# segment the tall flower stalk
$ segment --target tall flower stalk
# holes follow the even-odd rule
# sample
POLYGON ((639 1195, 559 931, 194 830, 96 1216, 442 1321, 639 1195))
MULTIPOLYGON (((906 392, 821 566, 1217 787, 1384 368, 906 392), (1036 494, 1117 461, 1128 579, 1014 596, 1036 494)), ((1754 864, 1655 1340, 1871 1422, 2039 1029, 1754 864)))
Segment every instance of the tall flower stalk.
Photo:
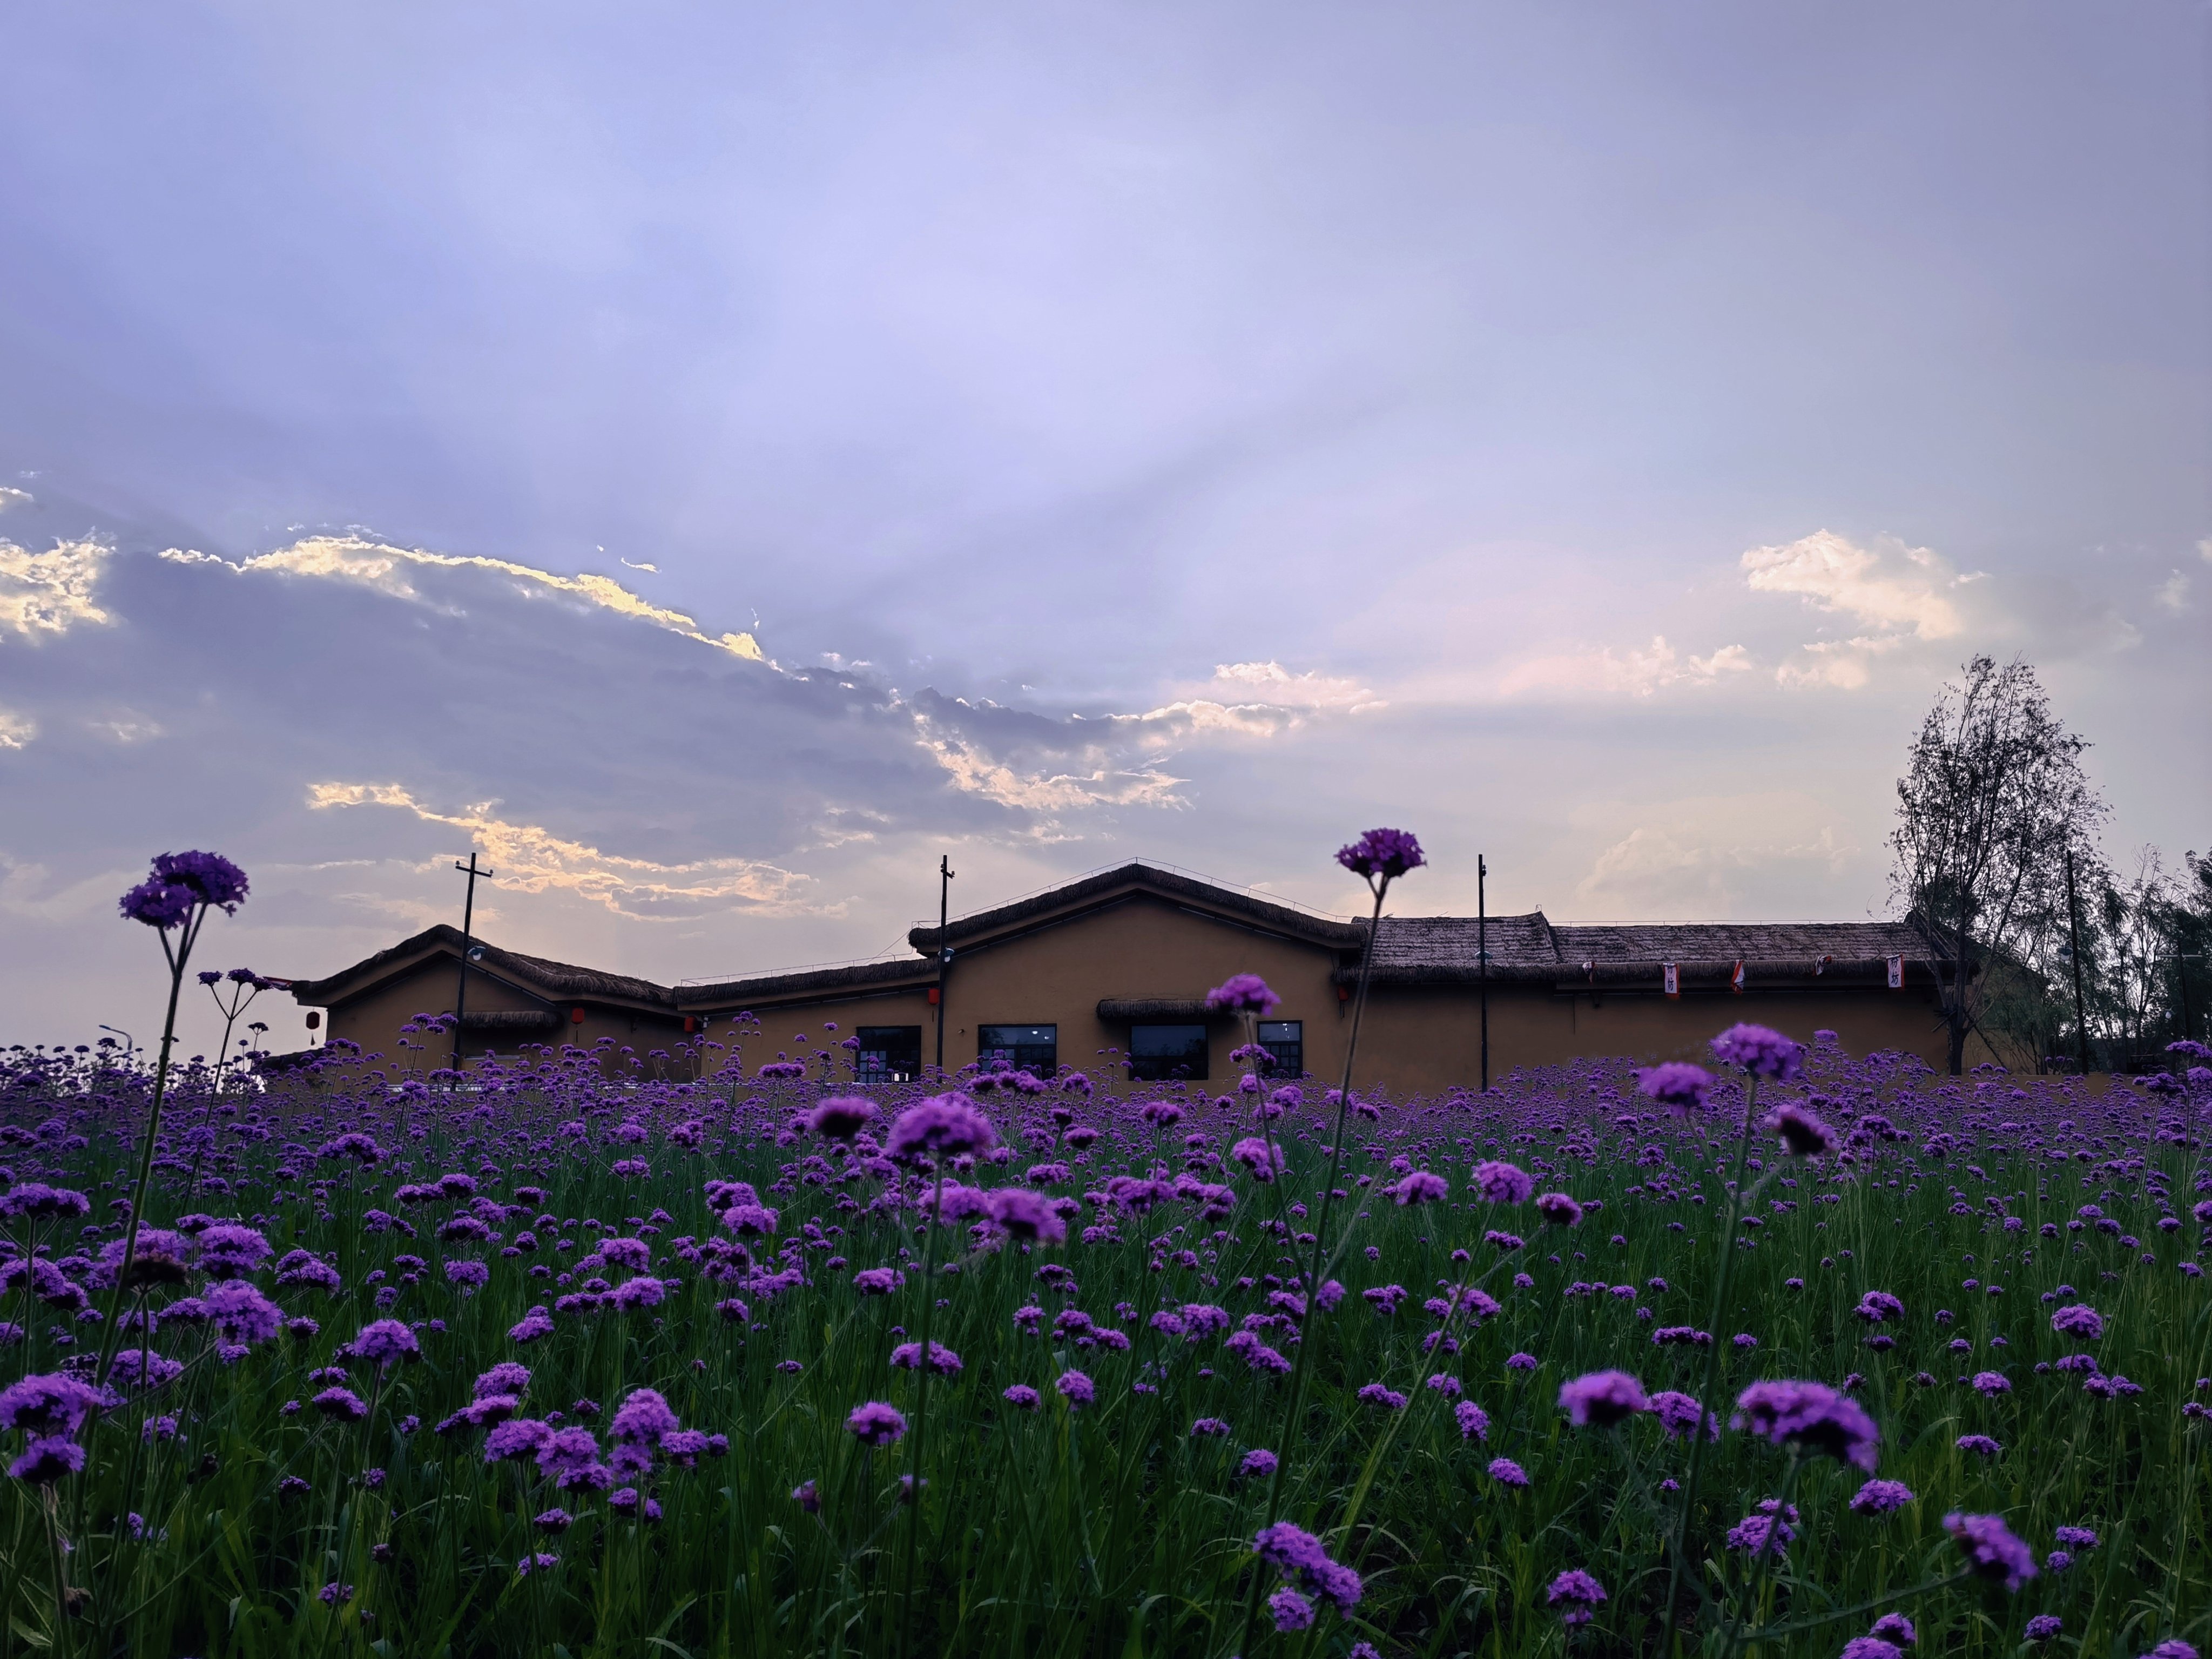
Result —
MULTIPOLYGON (((1705 1413, 1710 1413, 1722 1346, 1720 1332, 1736 1251, 1735 1237, 1746 1196, 1742 1187, 1757 1112, 1758 1087, 1762 1078, 1788 1083, 1802 1072, 1802 1049, 1796 1042, 1766 1028, 1740 1024, 1712 1040, 1711 1049, 1721 1061, 1740 1066, 1746 1073, 1745 1109, 1737 1144, 1734 1175, 1729 1184, 1729 1213, 1718 1243, 1721 1254, 1712 1309, 1707 1328, 1706 1360, 1697 1402, 1701 1415, 1691 1435, 1690 1459, 1671 1544, 1668 1601, 1661 1630, 1669 1651, 1674 1650, 1682 1569, 1702 1476, 1707 1436, 1705 1413)), ((1699 1068, 1678 1063, 1646 1071, 1640 1082, 1644 1093, 1669 1105, 1686 1109, 1703 1104, 1713 1080, 1699 1068)))
MULTIPOLYGON (((1355 1063, 1382 907, 1392 881, 1426 862, 1417 839, 1408 831, 1376 828, 1336 853, 1338 862, 1366 882, 1374 900, 1362 953, 1334 1127, 1328 1170, 1314 1230, 1315 1243, 1298 1319, 1298 1342, 1279 1445, 1293 1445, 1307 1377, 1311 1369, 1310 1333, 1329 1255, 1328 1229, 1341 1168, 1346 1117, 1351 1109, 1355 1063)), ((1270 1482, 1265 1525, 1272 1527, 1279 1516, 1289 1460, 1279 1460, 1270 1482)), ((1262 1576, 1256 1576, 1247 1605, 1241 1651, 1249 1648, 1262 1576)))
POLYGON ((155 1085, 131 1197, 131 1212, 106 1316, 95 1382, 105 1384, 120 1341, 122 1304, 132 1288, 132 1273, 165 1101, 180 996, 190 957, 210 911, 218 908, 232 915, 248 895, 248 878, 234 863, 216 854, 193 851, 155 857, 147 880, 125 893, 118 903, 123 917, 155 928, 170 971, 170 983, 156 1065, 155 1085))

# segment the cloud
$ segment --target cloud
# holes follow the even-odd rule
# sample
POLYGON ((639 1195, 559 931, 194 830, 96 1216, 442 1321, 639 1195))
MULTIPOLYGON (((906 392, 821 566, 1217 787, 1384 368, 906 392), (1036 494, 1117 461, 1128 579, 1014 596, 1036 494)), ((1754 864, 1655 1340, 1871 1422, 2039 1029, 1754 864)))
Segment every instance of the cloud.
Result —
POLYGON ((2178 615, 2187 610, 2187 599, 2191 585, 2190 576, 2176 568, 2154 592, 2154 602, 2162 609, 2178 615))
POLYGON ((1102 805, 1173 806, 1186 805, 1174 792, 1185 781, 1155 769, 1118 770, 1102 763, 1088 772, 1024 772, 987 753, 969 738, 939 731, 927 716, 917 714, 918 741, 944 769, 958 789, 1011 808, 1048 815, 1102 805))
POLYGON ((647 621, 699 642, 753 661, 763 656, 750 633, 728 633, 713 637, 701 631, 691 616, 652 604, 608 577, 588 573, 568 577, 511 561, 477 556, 456 556, 392 546, 356 535, 325 536, 307 537, 288 547, 234 562, 191 550, 168 549, 160 556, 176 562, 221 564, 240 574, 268 573, 319 577, 353 582, 402 599, 426 603, 406 568, 486 570, 574 597, 611 611, 647 621))
POLYGON ((1678 685, 1710 686, 1747 672, 1753 665, 1749 652, 1741 645, 1724 646, 1703 657, 1682 658, 1663 635, 1655 635, 1649 649, 1616 653, 1611 647, 1532 657, 1510 667, 1498 682, 1498 694, 1509 698, 1527 696, 1605 699, 1624 696, 1649 699, 1663 688, 1678 685))
POLYGON ((1824 529, 1790 544, 1748 549, 1739 561, 1753 592, 1801 594, 1823 611, 1846 615, 1880 631, 1908 630, 1919 639, 1931 641, 1954 637, 1963 624, 1949 592, 1976 576, 1959 576, 1945 561, 1929 550, 1893 544, 1876 550, 1863 549, 1824 529))
POLYGON ((30 717, 5 708, 0 708, 0 750, 21 750, 37 737, 39 728, 36 720, 30 717))
POLYGON ((32 504, 34 499, 29 493, 13 487, 0 486, 0 514, 17 506, 32 504))
POLYGON ((1987 579, 1985 572, 1960 573, 1936 552, 1885 538, 1874 547, 1863 547, 1824 529, 1786 545, 1753 548, 1741 555, 1740 566, 1752 592, 1798 595, 1820 612, 1847 618, 1857 627, 1848 638, 1807 642, 1802 660, 1782 662, 1775 671, 1784 686, 1859 690, 1873 678, 1872 660, 1911 643, 1923 644, 1955 639, 1967 626, 1963 603, 1966 591, 1987 579))
POLYGON ((1734 914, 1749 900, 1761 908, 1773 902, 1767 895, 1778 895, 1787 912, 1802 912, 1807 878, 1844 873, 1862 850, 1832 821, 1831 806, 1807 793, 1776 792, 1743 796, 1698 797, 1639 807, 1617 805, 1576 814, 1577 823, 1616 824, 1624 818, 1644 820, 1604 848, 1574 890, 1577 901, 1607 915, 1625 917, 1734 914))
POLYGON ((0 540, 0 635, 9 630, 25 639, 62 636, 77 624, 106 624, 113 619, 94 601, 112 548, 96 538, 73 541, 59 540, 47 553, 32 553, 10 541, 0 540))
POLYGON ((325 781, 308 785, 307 803, 312 810, 374 805, 401 809, 423 822, 463 830, 495 870, 498 889, 538 894, 556 890, 576 894, 623 916, 643 920, 684 920, 699 915, 704 907, 737 904, 781 914, 809 909, 796 896, 810 878, 758 860, 724 858, 669 864, 618 855, 557 836, 539 826, 515 823, 495 817, 489 802, 444 813, 424 805, 402 785, 325 781))
POLYGON ((1346 708, 1355 712, 1387 706, 1375 699, 1374 693, 1354 679, 1328 675, 1314 671, 1293 673, 1274 660, 1218 665, 1214 670, 1213 685, 1237 688, 1246 696, 1272 707, 1300 708, 1346 708))

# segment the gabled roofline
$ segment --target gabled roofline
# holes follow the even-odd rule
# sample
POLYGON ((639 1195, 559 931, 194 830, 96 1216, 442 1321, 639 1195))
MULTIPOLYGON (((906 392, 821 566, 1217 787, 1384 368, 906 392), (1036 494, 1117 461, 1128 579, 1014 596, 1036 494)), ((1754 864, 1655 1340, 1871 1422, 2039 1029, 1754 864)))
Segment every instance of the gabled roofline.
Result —
POLYGON ((750 976, 716 982, 678 986, 671 993, 674 1007, 685 1012, 754 1001, 768 1002, 813 993, 883 988, 921 988, 936 982, 935 963, 919 958, 859 963, 750 976))
MULTIPOLYGON (((483 952, 470 970, 547 1003, 599 1002, 665 1014, 676 1012, 670 990, 652 982, 510 951, 471 935, 466 943, 483 952)), ((439 923, 360 962, 321 978, 293 980, 289 988, 296 1001, 305 1006, 337 1006, 358 998, 440 957, 459 962, 465 936, 449 924, 439 923)))
POLYGON ((907 934, 908 945, 924 956, 933 957, 943 945, 971 945, 1004 935, 1073 921, 1134 896, 1147 895, 1203 910, 1260 930, 1337 950, 1358 950, 1367 932, 1359 923, 1321 917, 1188 875, 1133 860, 951 922, 944 928, 918 925, 907 934))

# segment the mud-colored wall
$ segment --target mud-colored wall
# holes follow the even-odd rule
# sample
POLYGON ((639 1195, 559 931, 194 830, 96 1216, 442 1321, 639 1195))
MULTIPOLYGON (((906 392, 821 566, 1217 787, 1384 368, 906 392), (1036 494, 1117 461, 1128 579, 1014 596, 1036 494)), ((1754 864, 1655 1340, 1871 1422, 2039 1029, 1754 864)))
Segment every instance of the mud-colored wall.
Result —
MULTIPOLYGON (((327 1012, 329 1036, 358 1042, 366 1052, 384 1054, 387 1065, 413 1070, 433 1070, 450 1063, 452 1035, 417 1036, 408 1040, 427 1045, 421 1050, 400 1048, 402 1028, 417 1014, 453 1012, 458 988, 457 963, 451 956, 438 956, 327 1012)), ((685 1039, 680 1018, 663 1018, 587 1004, 583 1023, 572 1023, 568 1003, 553 1006, 561 1021, 555 1026, 495 1031, 471 1030, 462 1034, 464 1063, 490 1051, 514 1053, 526 1043, 550 1042, 589 1048, 605 1036, 644 1054, 653 1049, 672 1050, 685 1039)), ((483 969, 471 969, 467 980, 467 1009, 476 1012, 539 1011, 548 1003, 504 983, 483 969)))
MULTIPOLYGON (((1331 978, 1338 958, 1328 947, 1259 931, 1142 893, 1073 921, 957 949, 945 982, 945 1066, 956 1070, 976 1059, 981 1024, 1054 1024, 1060 1065, 1117 1079, 1129 1026, 1097 1018, 1101 999, 1195 1000, 1236 972, 1260 974, 1283 1000, 1270 1018, 1303 1023, 1307 1071, 1328 1084, 1341 1076, 1351 1010, 1331 978)), ((1817 1029, 1835 1030, 1846 1050, 1904 1049, 1941 1068, 1946 1055, 1932 988, 1686 994, 1680 999, 1614 990, 1565 994, 1547 986, 1502 981, 1490 992, 1491 1077, 1588 1055, 1705 1059, 1709 1038, 1740 1019, 1770 1025, 1808 1043, 1817 1029)), ((1470 986, 1376 988, 1370 994, 1356 1083, 1405 1095, 1476 1083, 1480 1076, 1479 994, 1470 986)), ((805 1060, 827 1046, 836 1053, 833 1078, 851 1079, 850 1055, 836 1046, 862 1025, 919 1025, 925 1066, 935 1060, 936 1011, 923 984, 860 993, 763 1000, 749 1005, 760 1029, 733 1031, 737 1005, 702 1010, 708 1042, 740 1046, 748 1073, 781 1054, 805 1060)), ((442 956, 331 1013, 331 1033, 424 1070, 446 1063, 446 1045, 401 1059, 398 1031, 415 1013, 452 1009, 455 964, 442 956)), ((642 1057, 700 1041, 683 1032, 683 1018, 586 1003, 583 1023, 569 1023, 570 1004, 556 1004, 562 1023, 542 1030, 467 1033, 467 1055, 542 1041, 590 1048, 605 1036, 642 1057)), ((544 1003, 472 969, 467 1001, 474 1011, 542 1008, 544 1003)), ((1244 1037, 1241 1020, 1209 1020, 1209 1079, 1222 1084, 1235 1073, 1228 1054, 1244 1037)), ((709 1073, 726 1063, 726 1048, 701 1056, 709 1073)), ((1992 1057, 1978 1041, 1967 1051, 1970 1066, 1992 1057)))

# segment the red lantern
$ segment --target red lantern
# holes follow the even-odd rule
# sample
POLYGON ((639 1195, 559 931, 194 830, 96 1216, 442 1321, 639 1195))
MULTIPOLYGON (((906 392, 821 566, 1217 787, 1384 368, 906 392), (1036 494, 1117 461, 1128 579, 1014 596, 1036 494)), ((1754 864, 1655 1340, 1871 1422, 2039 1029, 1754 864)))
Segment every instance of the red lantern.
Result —
POLYGON ((572 1006, 570 1017, 572 1024, 581 1025, 585 1019, 586 1011, 581 1006, 572 1006))

